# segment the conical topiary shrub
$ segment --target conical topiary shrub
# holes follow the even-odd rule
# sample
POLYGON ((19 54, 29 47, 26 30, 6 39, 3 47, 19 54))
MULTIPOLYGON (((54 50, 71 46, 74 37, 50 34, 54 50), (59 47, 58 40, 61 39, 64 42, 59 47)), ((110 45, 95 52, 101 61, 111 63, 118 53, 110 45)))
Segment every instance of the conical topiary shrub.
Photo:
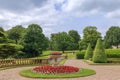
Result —
POLYGON ((92 58, 93 52, 91 46, 91 44, 89 44, 86 51, 84 58, 84 59, 89 60, 89 58, 92 58))
POLYGON ((105 53, 105 52, 102 41, 100 40, 102 39, 98 39, 97 42, 96 47, 95 45, 95 50, 93 54, 93 59, 92 57, 93 61, 93 62, 98 63, 103 63, 107 62, 107 57, 105 53))

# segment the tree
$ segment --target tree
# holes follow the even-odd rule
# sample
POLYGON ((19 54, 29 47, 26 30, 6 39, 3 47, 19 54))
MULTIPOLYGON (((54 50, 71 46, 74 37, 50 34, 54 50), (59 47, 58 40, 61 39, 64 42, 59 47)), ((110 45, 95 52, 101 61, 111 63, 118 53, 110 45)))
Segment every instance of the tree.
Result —
POLYGON ((73 43, 72 47, 73 45, 72 49, 78 49, 79 48, 79 44, 78 44, 80 40, 80 36, 76 30, 70 30, 68 33, 68 35, 72 37, 73 39, 73 43))
POLYGON ((1 26, 0 28, 0 31, 3 32, 4 32, 4 30, 1 26))
POLYGON ((3 43, 1 44, 0 45, 0 58, 7 58, 14 55, 15 53, 16 52, 22 49, 23 47, 24 46, 14 44, 10 44, 9 42, 9 44, 3 43))
POLYGON ((42 53, 42 50, 47 46, 43 45, 47 43, 45 43, 45 39, 46 39, 44 34, 42 32, 42 28, 37 24, 30 24, 27 29, 26 34, 25 34, 23 39, 24 45, 24 50, 27 54, 28 56, 33 57, 38 56, 41 51, 42 53))
POLYGON ((58 34, 56 33, 52 33, 50 39, 50 49, 53 50, 58 50, 57 47, 56 41, 55 38, 56 40, 55 36, 58 34))
POLYGON ((25 33, 25 27, 24 29, 21 25, 17 25, 11 29, 7 31, 8 35, 8 38, 14 40, 17 45, 18 43, 18 42, 22 37, 23 33, 25 33))
POLYGON ((54 50, 62 50, 63 54, 65 50, 69 49, 69 48, 73 42, 73 38, 72 38, 65 32, 60 32, 62 33, 52 34, 52 38, 51 38, 53 45, 53 47, 51 47, 56 49, 54 50), (54 46, 55 46, 56 47, 54 47, 54 46))
POLYGON ((91 44, 89 44, 86 51, 85 56, 84 54, 84 59, 89 60, 91 57, 92 59, 93 51, 91 47, 91 44))
POLYGON ((104 39, 105 39, 105 44, 106 48, 108 48, 112 46, 113 45, 117 47, 118 48, 119 43, 120 45, 120 28, 117 26, 114 26, 110 27, 108 31, 107 30, 106 35, 104 39))
MULTIPOLYGON (((80 43, 79 45, 80 45, 84 44, 85 46, 86 47, 80 49, 86 49, 89 42, 90 43, 93 50, 95 46, 98 38, 101 38, 101 33, 96 30, 98 29, 94 26, 90 26, 86 27, 83 31, 83 38, 80 43)), ((82 47, 82 46, 81 45, 81 47, 82 47)))
POLYGON ((4 43, 7 42, 7 38, 4 32, 0 31, 0 43, 4 43))
POLYGON ((100 38, 99 40, 98 38, 97 43, 95 47, 95 50, 93 56, 93 62, 98 63, 103 63, 107 62, 107 56, 106 56, 104 47, 102 42, 100 38))

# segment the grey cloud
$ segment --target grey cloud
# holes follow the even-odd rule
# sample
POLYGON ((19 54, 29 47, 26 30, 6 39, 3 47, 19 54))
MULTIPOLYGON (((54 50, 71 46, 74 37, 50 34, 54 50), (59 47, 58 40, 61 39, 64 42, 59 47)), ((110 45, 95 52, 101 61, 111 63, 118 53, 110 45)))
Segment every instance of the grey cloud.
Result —
POLYGON ((107 12, 115 10, 120 8, 120 0, 114 0, 116 1, 112 0, 87 0, 82 4, 81 9, 87 11, 94 9, 99 9, 101 11, 107 12))
POLYGON ((66 0, 68 1, 61 6, 63 6, 62 10, 67 12, 68 10, 68 14, 70 12, 74 14, 75 16, 74 12, 75 13, 82 15, 85 14, 89 14, 89 16, 91 12, 92 14, 94 11, 98 13, 97 14, 101 13, 106 14, 110 12, 117 11, 115 10, 120 10, 120 0, 66 0))
POLYGON ((47 1, 48 0, 0 0, 0 9, 8 10, 14 12, 21 12, 22 14, 22 10, 24 13, 24 11, 29 10, 35 7, 40 7, 44 5, 47 1))

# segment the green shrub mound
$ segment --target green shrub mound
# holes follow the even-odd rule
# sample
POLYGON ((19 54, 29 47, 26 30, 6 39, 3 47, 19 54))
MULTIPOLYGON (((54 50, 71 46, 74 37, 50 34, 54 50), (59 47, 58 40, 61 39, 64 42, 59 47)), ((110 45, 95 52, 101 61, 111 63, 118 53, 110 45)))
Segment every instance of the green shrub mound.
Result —
POLYGON ((84 59, 89 60, 91 57, 92 59, 93 52, 91 46, 91 44, 88 45, 84 58, 84 59))
POLYGON ((86 50, 81 50, 83 51, 77 51, 76 54, 76 58, 79 59, 84 59, 84 57, 86 50))
POLYGON ((30 70, 32 69, 26 69, 20 72, 20 75, 27 77, 34 78, 73 78, 78 77, 89 76, 97 73, 95 71, 91 69, 87 69, 81 68, 79 72, 67 74, 45 74, 37 73, 30 70))
POLYGON ((92 60, 93 58, 93 62, 98 63, 103 63, 107 62, 107 57, 105 53, 105 52, 102 41, 100 40, 102 39, 98 39, 97 42, 96 47, 95 45, 95 50, 93 56, 92 60))

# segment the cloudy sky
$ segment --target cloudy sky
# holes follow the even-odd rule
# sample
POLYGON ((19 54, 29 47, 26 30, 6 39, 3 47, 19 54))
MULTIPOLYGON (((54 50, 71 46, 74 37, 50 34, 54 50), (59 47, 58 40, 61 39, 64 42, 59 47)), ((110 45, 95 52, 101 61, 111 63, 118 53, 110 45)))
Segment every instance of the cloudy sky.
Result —
POLYGON ((50 36, 51 33, 61 32, 62 31, 66 31, 66 32, 72 29, 77 30, 82 36, 82 33, 83 29, 87 26, 96 26, 99 32, 101 32, 103 36, 108 29, 108 28, 113 25, 118 26, 120 25, 120 0, 0 0, 0 26, 1 26, 6 30, 16 25, 22 25, 26 28, 29 24, 34 23, 38 24, 42 27, 44 32, 47 35, 45 36, 50 36))

